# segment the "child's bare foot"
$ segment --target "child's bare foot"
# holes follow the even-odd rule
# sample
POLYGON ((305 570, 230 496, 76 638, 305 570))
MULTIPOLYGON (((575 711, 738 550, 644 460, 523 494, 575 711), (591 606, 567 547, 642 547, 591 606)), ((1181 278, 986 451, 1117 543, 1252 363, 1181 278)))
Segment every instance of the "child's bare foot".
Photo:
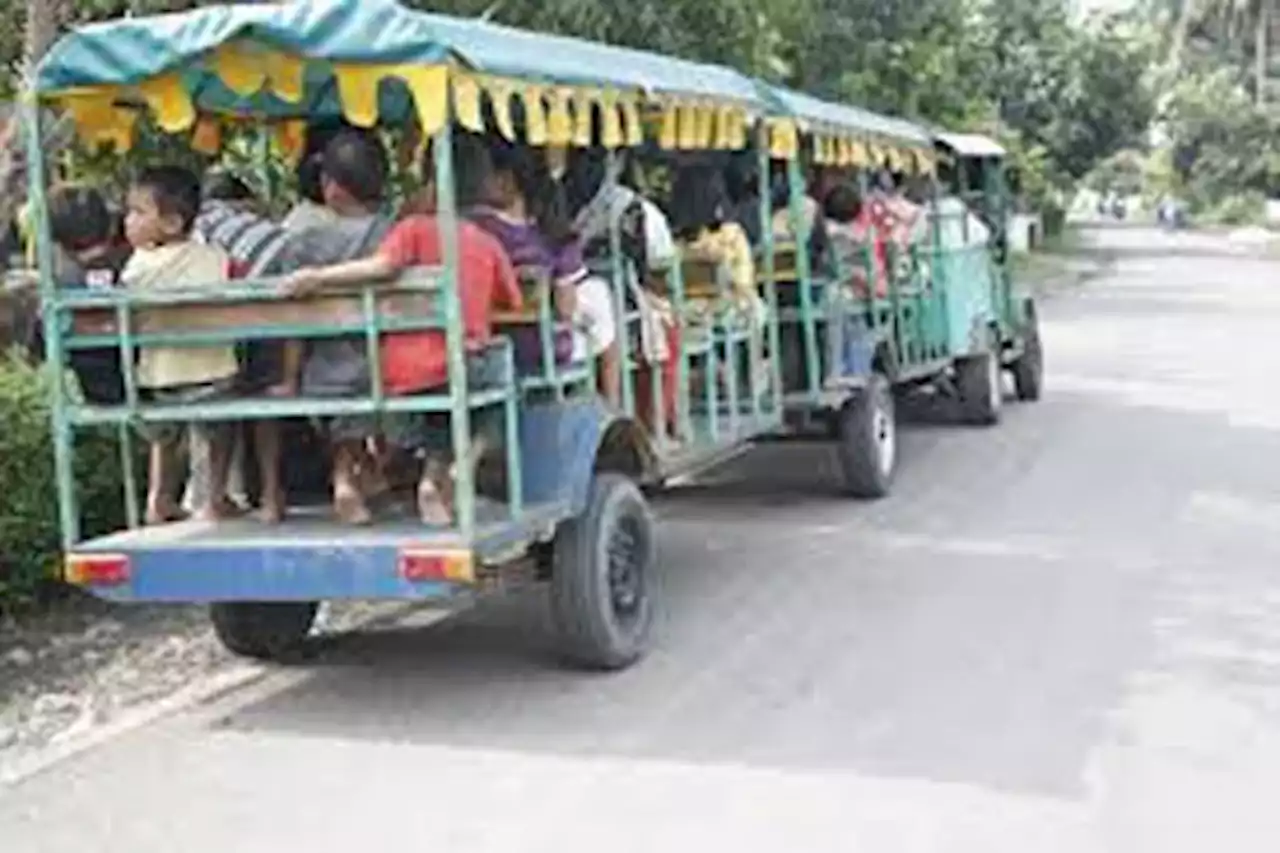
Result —
POLYGON ((450 527, 453 522, 452 513, 442 497, 441 491, 430 477, 424 477, 418 486, 417 499, 419 514, 423 523, 431 526, 442 527, 450 527))
POLYGON ((333 501, 335 515, 343 523, 355 526, 365 526, 372 522, 372 516, 358 488, 351 484, 342 484, 334 486, 333 501))
POLYGON ((195 520, 207 522, 217 522, 231 519, 239 516, 241 512, 234 502, 225 497, 211 501, 196 511, 193 516, 195 520))
POLYGON ((183 520, 187 517, 176 502, 152 499, 148 504, 144 519, 147 526, 156 526, 183 520))
POLYGON ((282 523, 286 514, 286 502, 283 495, 278 494, 274 495, 263 494, 256 516, 259 521, 265 524, 274 525, 282 523))
POLYGON ((299 392, 299 384, 295 381, 286 381, 270 386, 264 391, 266 397, 273 398, 293 398, 298 396, 299 392))

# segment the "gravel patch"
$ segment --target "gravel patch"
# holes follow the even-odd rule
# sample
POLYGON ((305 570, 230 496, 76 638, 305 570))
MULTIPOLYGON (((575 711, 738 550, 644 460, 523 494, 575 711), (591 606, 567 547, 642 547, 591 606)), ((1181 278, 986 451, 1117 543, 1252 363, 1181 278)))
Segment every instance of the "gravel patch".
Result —
MULTIPOLYGON (((84 596, 75 596, 49 610, 16 619, 0 620, 0 770, 46 748, 83 735, 118 718, 122 713, 165 698, 242 662, 224 650, 214 637, 205 607, 180 605, 114 605, 84 596)), ((402 603, 351 602, 322 608, 316 631, 331 635, 403 610, 402 603)))

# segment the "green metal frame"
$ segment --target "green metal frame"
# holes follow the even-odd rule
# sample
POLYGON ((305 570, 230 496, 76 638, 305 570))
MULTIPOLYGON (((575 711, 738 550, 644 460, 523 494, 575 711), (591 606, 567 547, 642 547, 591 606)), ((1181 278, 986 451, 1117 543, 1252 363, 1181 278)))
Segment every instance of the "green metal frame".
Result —
MULTIPOLYGON (((123 365, 131 365, 140 346, 225 344, 252 339, 315 338, 357 333, 364 334, 372 379, 370 393, 366 398, 270 400, 256 399, 185 405, 143 404, 133 370, 124 370, 125 403, 117 408, 87 407, 73 400, 66 385, 66 369, 53 370, 51 412, 59 514, 64 549, 71 550, 82 538, 72 463, 76 428, 110 423, 118 428, 124 477, 126 519, 131 528, 140 524, 133 428, 140 423, 177 421, 250 420, 306 416, 373 415, 395 412, 446 412, 451 416, 454 458, 463 459, 470 455, 470 413, 475 407, 503 405, 505 417, 508 511, 515 521, 525 512, 519 459, 517 389, 510 345, 505 345, 506 381, 498 389, 475 392, 468 390, 460 307, 456 292, 458 219, 454 194, 451 130, 448 125, 436 136, 434 148, 438 199, 438 223, 442 233, 442 267, 391 288, 367 285, 360 289, 363 313, 360 327, 293 325, 278 324, 200 332, 138 334, 134 328, 134 311, 150 307, 269 300, 279 295, 270 281, 244 281, 214 290, 160 292, 151 294, 60 292, 53 278, 53 248, 49 229, 45 165, 40 139, 40 114, 32 103, 23 108, 28 137, 30 200, 39 265, 44 329, 50 363, 63 366, 69 349, 107 345, 120 346, 123 365), (388 399, 382 392, 379 340, 382 332, 434 329, 445 331, 451 392, 388 399), (439 315, 419 321, 391 321, 378 316, 378 293, 425 292, 434 293, 439 315), (73 310, 87 308, 112 309, 118 330, 111 336, 76 336, 64 326, 73 310)), ((471 470, 464 464, 457 469, 457 530, 463 541, 470 541, 476 530, 476 491, 471 470)))

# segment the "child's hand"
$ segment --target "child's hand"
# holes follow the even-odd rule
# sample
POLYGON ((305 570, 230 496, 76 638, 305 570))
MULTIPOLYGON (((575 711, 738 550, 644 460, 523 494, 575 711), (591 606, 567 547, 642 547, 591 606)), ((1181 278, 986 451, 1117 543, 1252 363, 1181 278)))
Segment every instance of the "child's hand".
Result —
POLYGON ((321 278, 314 269, 303 269, 287 275, 282 282, 282 290, 288 295, 298 297, 314 295, 321 287, 322 283, 321 278))

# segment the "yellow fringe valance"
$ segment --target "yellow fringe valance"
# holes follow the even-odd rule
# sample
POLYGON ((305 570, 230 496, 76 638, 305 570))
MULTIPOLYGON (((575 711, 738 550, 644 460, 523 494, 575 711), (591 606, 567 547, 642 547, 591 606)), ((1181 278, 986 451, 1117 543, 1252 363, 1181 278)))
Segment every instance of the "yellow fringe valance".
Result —
MULTIPOLYGON (((331 67, 344 119, 358 127, 372 127, 380 123, 380 88, 387 79, 399 80, 408 90, 421 129, 426 136, 439 131, 452 116, 458 127, 474 132, 489 131, 536 146, 589 146, 597 142, 611 149, 641 145, 646 134, 642 116, 652 101, 640 91, 537 83, 477 73, 447 65, 333 63, 331 67), (524 118, 522 135, 512 109, 517 100, 524 118)), ((90 87, 54 93, 47 100, 68 110, 83 141, 93 146, 112 145, 122 152, 132 147, 139 105, 146 107, 160 129, 173 134, 190 132, 194 148, 215 154, 225 134, 216 115, 200 113, 181 71, 171 71, 134 85, 90 87)), ((304 100, 308 60, 249 42, 232 42, 207 55, 200 70, 214 75, 233 93, 243 99, 268 94, 299 109, 275 134, 282 151, 299 153, 305 144, 304 100)), ((657 141, 662 148, 677 150, 740 149, 746 146, 749 115, 745 107, 695 98, 663 95, 657 102, 661 115, 657 141)))

